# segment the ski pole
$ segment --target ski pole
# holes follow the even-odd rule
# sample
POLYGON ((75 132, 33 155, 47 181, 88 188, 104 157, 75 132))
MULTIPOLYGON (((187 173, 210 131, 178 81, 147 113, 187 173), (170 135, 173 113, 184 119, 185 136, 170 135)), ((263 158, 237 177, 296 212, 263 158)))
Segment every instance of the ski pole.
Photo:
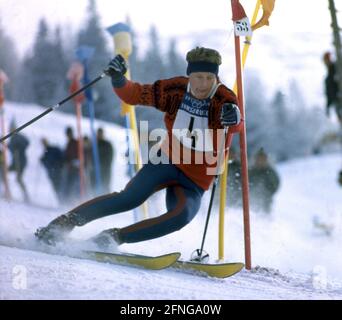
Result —
POLYGON ((0 143, 1 143, 15 134, 21 131, 25 128, 32 124, 51 112, 55 110, 85 90, 103 78, 107 75, 107 71, 105 70, 102 74, 81 88, 52 107, 50 107, 45 111, 36 117, 32 119, 26 123, 12 131, 6 135, 0 138, 0 143))
POLYGON ((222 159, 222 154, 224 154, 224 152, 225 144, 228 132, 229 127, 225 127, 224 130, 224 137, 222 140, 220 149, 219 158, 217 164, 217 170, 214 181, 213 185, 209 204, 206 221, 200 249, 196 249, 195 252, 198 256, 196 257, 192 257, 191 260, 200 262, 209 257, 208 253, 206 255, 202 257, 204 245, 206 237, 209 221, 211 214, 212 206, 214 198, 216 188, 219 178, 219 172, 222 159))

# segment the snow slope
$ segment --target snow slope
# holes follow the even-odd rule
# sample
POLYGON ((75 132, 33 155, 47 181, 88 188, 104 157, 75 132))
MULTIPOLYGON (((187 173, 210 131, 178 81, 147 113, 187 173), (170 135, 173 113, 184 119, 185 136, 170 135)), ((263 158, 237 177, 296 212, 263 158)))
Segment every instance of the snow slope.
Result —
POLYGON ((290 274, 285 275, 269 272, 260 272, 252 273, 244 271, 233 277, 222 280, 207 278, 185 274, 172 270, 150 271, 120 266, 115 266, 99 263, 54 256, 44 254, 1 247, 1 288, 0 299, 119 299, 154 300, 167 299, 180 300, 254 299, 342 299, 342 288, 332 284, 325 290, 314 288, 310 277, 306 275, 290 274), (17 271, 20 266, 25 266, 27 279, 26 289, 19 289, 16 285, 17 271))
MULTIPOLYGON (((340 245, 342 239, 341 215, 342 211, 341 190, 336 183, 336 172, 341 166, 341 155, 330 154, 287 162, 278 166, 282 181, 280 190, 276 197, 271 217, 251 212, 252 248, 253 272, 244 271, 230 278, 222 280, 201 277, 187 274, 174 270, 150 271, 58 256, 0 246, 0 299, 210 299, 342 299, 342 257, 340 245), (312 223, 315 215, 319 221, 333 226, 332 234, 328 236, 312 223)), ((42 119, 39 123, 24 130, 31 140, 29 166, 25 176, 31 197, 42 206, 29 206, 19 202, 7 203, 0 199, 0 243, 9 242, 19 238, 28 242, 37 227, 44 225, 58 215, 65 212, 68 208, 59 209, 44 171, 38 163, 41 152, 39 140, 42 135, 63 146, 64 141, 64 127, 74 123, 74 118, 57 112, 42 119)), ((136 244, 127 244, 119 248, 123 251, 154 255, 179 250, 185 259, 200 245, 209 195, 206 194, 199 213, 192 223, 180 231, 162 238, 136 244)), ((225 260, 230 261, 244 261, 242 211, 227 208, 226 219, 225 260)), ((118 156, 114 166, 115 172, 112 190, 121 190, 128 181, 123 157, 125 150, 125 131, 115 126, 99 123, 117 148, 118 156)), ((73 238, 84 239, 112 226, 123 226, 133 222, 133 213, 125 213, 96 221, 84 227, 76 229, 72 234, 73 238)), ((18 123, 22 123, 42 111, 37 106, 9 104, 5 107, 8 119, 15 115, 18 123)), ((213 263, 217 256, 217 215, 214 214, 210 223, 205 249, 209 252, 213 263)), ((162 194, 153 197, 149 204, 151 215, 162 213, 165 209, 162 194)), ((11 185, 14 196, 19 200, 21 196, 11 175, 11 185)))

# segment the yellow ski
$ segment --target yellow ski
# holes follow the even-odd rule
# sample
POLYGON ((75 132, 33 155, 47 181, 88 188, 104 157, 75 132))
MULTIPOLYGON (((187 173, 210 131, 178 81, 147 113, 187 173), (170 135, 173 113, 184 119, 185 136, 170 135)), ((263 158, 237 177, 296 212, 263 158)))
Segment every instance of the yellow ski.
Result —
POLYGON ((167 254, 158 256, 148 256, 131 254, 119 253, 111 253, 91 251, 84 251, 84 258, 94 260, 100 262, 104 262, 121 265, 142 267, 148 269, 154 270, 158 270, 166 268, 172 265, 177 261, 181 254, 177 252, 167 254))
POLYGON ((244 263, 228 263, 212 264, 202 263, 187 261, 182 261, 180 260, 171 266, 174 268, 190 272, 207 276, 221 278, 225 278, 233 275, 241 271, 244 266, 244 263))

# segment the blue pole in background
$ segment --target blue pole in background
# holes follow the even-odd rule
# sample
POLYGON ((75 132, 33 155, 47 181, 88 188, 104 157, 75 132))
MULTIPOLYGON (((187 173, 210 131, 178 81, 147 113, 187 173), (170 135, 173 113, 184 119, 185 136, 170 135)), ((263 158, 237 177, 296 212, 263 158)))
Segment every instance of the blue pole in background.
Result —
MULTIPOLYGON (((95 130, 95 116, 94 103, 93 98, 92 91, 89 87, 85 92, 85 94, 90 120, 91 139, 92 145, 92 153, 94 166, 95 176, 95 189, 96 194, 100 194, 102 190, 101 186, 102 186, 101 176, 100 171, 100 162, 98 149, 97 138, 95 130)), ((76 53, 77 57, 84 66, 84 72, 83 83, 85 84, 89 82, 88 67, 88 63, 93 55, 95 50, 93 47, 86 46, 82 46, 77 49, 76 53)))

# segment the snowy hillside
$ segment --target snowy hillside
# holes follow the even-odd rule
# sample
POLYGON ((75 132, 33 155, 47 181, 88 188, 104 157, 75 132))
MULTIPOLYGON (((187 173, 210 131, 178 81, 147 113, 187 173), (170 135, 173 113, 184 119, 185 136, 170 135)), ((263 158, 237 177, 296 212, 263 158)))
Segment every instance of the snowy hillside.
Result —
MULTIPOLYGON (((232 299, 342 299, 342 254, 340 248, 342 237, 342 213, 341 190, 336 183, 336 174, 342 163, 341 154, 329 154, 288 162, 278 166, 281 179, 281 188, 276 197, 272 214, 268 216, 251 212, 252 256, 253 272, 243 271, 233 277, 223 280, 212 279, 187 274, 171 269, 152 271, 111 265, 0 246, 0 299, 232 299), (313 224, 314 220, 333 226, 330 236, 313 224), (23 288, 16 281, 19 273, 26 275, 23 288)), ((45 136, 52 142, 64 145, 64 128, 68 125, 74 125, 74 117, 54 112, 24 131, 31 141, 29 152, 29 167, 24 177, 33 201, 42 207, 24 205, 18 201, 9 204, 0 199, 0 243, 9 243, 18 239, 28 241, 36 228, 45 224, 70 208, 57 209, 55 199, 44 169, 38 164, 41 154, 40 137, 45 136)), ((120 247, 121 251, 154 255, 180 250, 184 259, 189 257, 192 251, 200 246, 209 194, 205 195, 200 212, 191 224, 178 232, 162 238, 136 244, 127 244, 120 247)), ((242 211, 226 208, 226 228, 225 261, 244 261, 242 211)), ((105 128, 106 136, 114 143, 118 154, 114 168, 113 190, 121 190, 128 181, 124 159, 125 148, 125 131, 115 126, 98 123, 105 128)), ((132 213, 125 213, 96 221, 71 233, 73 238, 84 239, 110 227, 120 227, 134 222, 132 213)), ((6 118, 11 119, 14 115, 19 125, 43 110, 31 105, 20 105, 6 103, 6 118)), ((213 263, 217 256, 217 215, 214 214, 209 226, 206 248, 213 263)), ((151 216, 164 212, 163 194, 154 196, 149 203, 151 216)), ((10 181, 14 197, 20 201, 21 196, 12 175, 10 181)), ((85 120, 84 127, 89 128, 85 120)))

